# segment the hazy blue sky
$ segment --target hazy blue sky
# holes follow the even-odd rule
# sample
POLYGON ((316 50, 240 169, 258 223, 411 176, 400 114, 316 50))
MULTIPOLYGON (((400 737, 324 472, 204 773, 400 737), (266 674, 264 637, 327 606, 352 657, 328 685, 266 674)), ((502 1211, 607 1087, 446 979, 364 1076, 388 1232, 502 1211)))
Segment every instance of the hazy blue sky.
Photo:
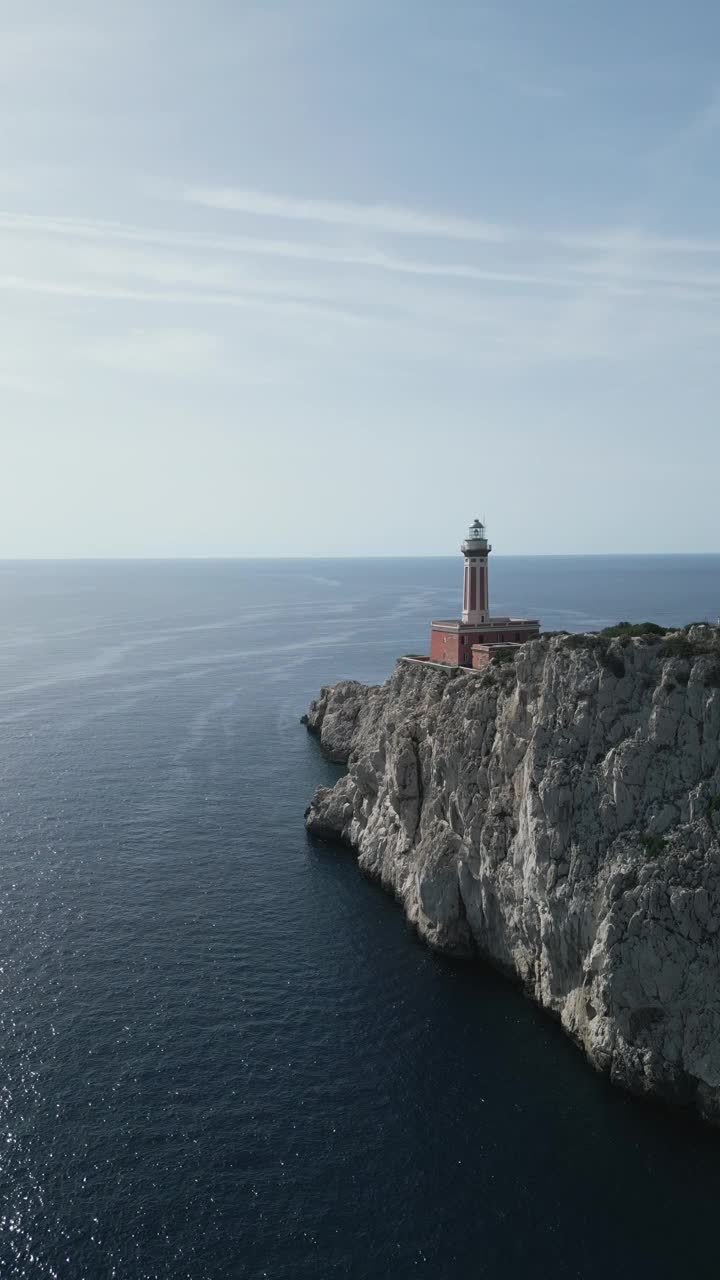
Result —
POLYGON ((425 0, 121 0, 0 0, 0 556, 376 554, 453 553, 470 518, 484 512, 498 553, 719 550, 720 360, 720 7, 715 0, 499 0, 495 3, 425 0))

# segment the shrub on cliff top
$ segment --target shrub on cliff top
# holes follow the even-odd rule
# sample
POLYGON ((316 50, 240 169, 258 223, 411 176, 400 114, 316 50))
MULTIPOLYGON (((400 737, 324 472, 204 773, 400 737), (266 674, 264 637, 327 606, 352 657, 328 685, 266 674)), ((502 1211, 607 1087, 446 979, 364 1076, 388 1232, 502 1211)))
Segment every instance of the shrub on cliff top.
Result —
POLYGON ((565 638, 565 646, 576 651, 583 649, 595 654, 596 659, 599 664, 618 678, 622 678, 625 673, 625 665, 622 655, 611 650, 604 633, 570 633, 565 638))
POLYGON ((599 634, 604 638, 630 638, 635 636, 652 635, 664 636, 669 629, 656 623, 650 622, 631 623, 627 621, 622 621, 615 625, 603 629, 599 634))
POLYGON ((493 666, 501 666, 514 662, 516 655, 516 650, 509 650, 499 651, 493 655, 491 661, 493 666))
POLYGON ((660 656, 663 658, 692 658, 700 655, 706 651, 705 647, 699 644, 694 643, 682 635, 675 635, 664 641, 660 649, 660 656))
POLYGON ((574 649, 589 648, 593 648, 595 643, 596 637, 588 633, 568 633, 565 638, 565 645, 569 648, 574 649))

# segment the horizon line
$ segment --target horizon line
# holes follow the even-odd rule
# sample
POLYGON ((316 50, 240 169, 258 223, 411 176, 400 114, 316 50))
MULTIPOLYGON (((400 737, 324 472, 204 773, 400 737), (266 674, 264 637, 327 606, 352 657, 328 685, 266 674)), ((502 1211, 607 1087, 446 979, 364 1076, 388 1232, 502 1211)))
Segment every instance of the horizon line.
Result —
MULTIPOLYGON (((127 563, 214 563, 245 562, 264 563, 318 561, 344 562, 349 561, 398 561, 455 560, 461 553, 431 553, 424 555, 396 555, 378 554, 334 556, 312 555, 293 555, 280 553, 274 556, 191 554, 166 555, 48 556, 0 556, 0 564, 59 564, 76 563, 80 564, 127 563)), ((706 551, 665 552, 661 551, 510 553, 493 553, 493 560, 528 559, 572 559, 675 558, 720 556, 720 550, 706 551)))

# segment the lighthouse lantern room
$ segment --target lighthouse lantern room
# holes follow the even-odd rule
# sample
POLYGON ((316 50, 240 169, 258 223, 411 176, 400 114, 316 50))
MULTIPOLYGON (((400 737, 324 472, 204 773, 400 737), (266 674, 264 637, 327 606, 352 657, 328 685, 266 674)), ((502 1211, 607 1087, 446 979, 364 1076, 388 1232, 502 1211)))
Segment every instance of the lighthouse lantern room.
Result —
POLYGON ((471 667, 485 666, 499 650, 515 647, 539 635, 539 620, 490 615, 488 561, 492 549, 487 537, 484 523, 476 518, 470 527, 461 547, 464 560, 463 595, 461 619, 436 620, 431 623, 430 660, 444 664, 471 667))

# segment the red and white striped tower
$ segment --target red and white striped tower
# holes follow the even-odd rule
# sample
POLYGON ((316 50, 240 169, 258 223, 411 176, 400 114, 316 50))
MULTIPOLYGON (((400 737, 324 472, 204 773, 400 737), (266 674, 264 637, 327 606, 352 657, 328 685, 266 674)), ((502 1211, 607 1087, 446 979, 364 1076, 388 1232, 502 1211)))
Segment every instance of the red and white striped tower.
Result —
POLYGON ((464 586, 462 624, 484 623, 489 619, 488 555, 492 549, 487 540, 484 525, 476 518, 461 546, 464 557, 464 586))

